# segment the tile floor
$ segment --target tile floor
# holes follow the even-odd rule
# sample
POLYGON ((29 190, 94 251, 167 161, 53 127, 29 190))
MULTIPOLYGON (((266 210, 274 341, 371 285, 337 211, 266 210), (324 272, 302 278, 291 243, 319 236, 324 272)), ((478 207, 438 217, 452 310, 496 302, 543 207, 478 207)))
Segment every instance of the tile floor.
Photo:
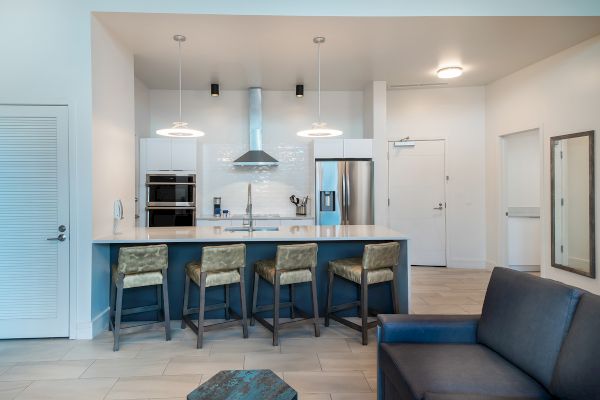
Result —
MULTIPOLYGON (((269 332, 258 325, 250 329, 250 339, 242 340, 240 328, 233 328, 208 332, 205 336, 205 348, 200 350, 195 349, 195 338, 190 329, 180 330, 178 322, 173 322, 173 341, 164 342, 164 331, 159 328, 140 328, 137 333, 122 335, 121 351, 112 352, 112 336, 108 331, 91 341, 73 341, 62 339, 0 341, 0 400, 69 399, 182 399, 200 383, 205 381, 220 369, 251 369, 270 368, 299 392, 301 400, 332 400, 375 399, 376 381, 376 349, 373 331, 369 346, 362 346, 357 332, 335 323, 328 328, 322 328, 321 338, 314 338, 310 324, 281 331, 280 347, 272 347, 269 332)), ((412 271, 412 313, 472 314, 480 312, 485 291, 490 275, 489 271, 415 267, 412 271)))

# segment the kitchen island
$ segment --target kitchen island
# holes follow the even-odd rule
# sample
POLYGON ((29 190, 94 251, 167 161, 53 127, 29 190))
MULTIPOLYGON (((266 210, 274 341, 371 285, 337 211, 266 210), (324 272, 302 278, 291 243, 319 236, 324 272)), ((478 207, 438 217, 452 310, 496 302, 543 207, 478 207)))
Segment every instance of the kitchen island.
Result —
MULTIPOLYGON (((245 243, 247 247, 245 272, 247 303, 250 308, 254 275, 253 266, 256 261, 275 257, 277 244, 314 242, 318 244, 317 284, 320 316, 324 315, 327 291, 327 272, 328 262, 335 259, 361 256, 365 244, 395 241, 400 242, 400 254, 398 280, 400 311, 408 314, 410 294, 410 267, 407 236, 384 227, 373 225, 346 225, 342 226, 281 226, 277 231, 231 232, 222 227, 181 227, 137 228, 95 239, 93 253, 93 308, 96 312, 95 332, 108 320, 108 301, 110 278, 110 265, 116 263, 119 247, 163 243, 169 246, 169 265, 168 272, 171 319, 181 319, 186 262, 201 259, 202 246, 236 243, 245 243)), ((375 309, 392 313, 392 300, 389 282, 369 287, 369 305, 375 309)), ((127 290, 124 297, 124 307, 134 307, 155 302, 156 291, 152 286, 127 290)), ((357 299, 359 292, 354 284, 336 279, 334 293, 334 303, 348 302, 357 299)), ((298 284, 296 292, 296 301, 299 308, 310 310, 310 285, 298 284)), ((221 302, 223 298, 223 287, 207 288, 207 304, 221 302)), ((259 304, 272 303, 272 292, 265 281, 260 283, 259 304)), ((238 290, 231 290, 232 308, 239 310, 238 290)), ((222 311, 207 312, 207 318, 220 318, 222 311)), ((191 305, 197 302, 198 290, 192 290, 191 305)), ((153 318, 151 314, 132 316, 141 319, 153 318)), ((348 315, 356 314, 356 310, 349 310, 348 315)), ((283 291, 282 298, 286 298, 287 291, 283 291)))

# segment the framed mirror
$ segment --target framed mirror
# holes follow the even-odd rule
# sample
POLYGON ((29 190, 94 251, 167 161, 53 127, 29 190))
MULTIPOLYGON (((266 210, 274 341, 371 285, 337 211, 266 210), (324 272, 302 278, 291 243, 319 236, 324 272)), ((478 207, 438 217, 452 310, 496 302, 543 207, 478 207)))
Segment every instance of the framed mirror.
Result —
POLYGON ((594 171, 594 131, 583 132, 553 137, 550 139, 551 157, 551 266, 589 277, 595 278, 595 202, 594 171))

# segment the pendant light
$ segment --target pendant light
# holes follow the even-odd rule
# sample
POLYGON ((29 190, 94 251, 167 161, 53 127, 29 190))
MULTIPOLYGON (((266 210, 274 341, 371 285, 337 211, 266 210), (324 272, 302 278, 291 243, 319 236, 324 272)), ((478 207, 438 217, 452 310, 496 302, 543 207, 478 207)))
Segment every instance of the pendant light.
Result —
POLYGON ((317 122, 313 123, 311 129, 303 130, 297 132, 297 135, 303 137, 323 138, 330 137, 339 136, 344 133, 340 130, 327 128, 327 124, 321 121, 321 68, 320 45, 325 42, 325 37, 316 37, 312 40, 317 46, 317 71, 318 93, 318 118, 317 122))
POLYGON ((155 132, 159 135, 169 137, 181 138, 200 137, 206 134, 202 131, 196 130, 188 128, 188 123, 182 121, 182 70, 181 66, 182 62, 181 51, 181 45, 186 39, 186 37, 182 35, 176 35, 172 38, 178 43, 179 51, 179 121, 173 122, 172 128, 159 129, 155 132))

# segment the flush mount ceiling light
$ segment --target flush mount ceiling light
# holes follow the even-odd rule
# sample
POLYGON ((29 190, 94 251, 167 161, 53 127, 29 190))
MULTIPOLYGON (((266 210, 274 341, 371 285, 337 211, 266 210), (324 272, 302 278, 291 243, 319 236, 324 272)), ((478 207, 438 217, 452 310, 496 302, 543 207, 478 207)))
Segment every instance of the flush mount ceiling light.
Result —
POLYGON ((313 123, 311 129, 303 130, 297 132, 297 135, 303 137, 323 138, 330 137, 339 136, 344 133, 340 130, 327 128, 326 123, 321 121, 321 68, 320 45, 325 42, 325 37, 316 37, 312 40, 317 46, 317 71, 318 93, 318 118, 317 122, 313 123))
POLYGON ((462 75, 463 71, 462 67, 454 66, 452 67, 447 67, 437 70, 437 76, 442 79, 449 79, 458 77, 462 75))
POLYGON ((181 48, 181 43, 185 41, 186 37, 182 35, 176 35, 172 38, 178 43, 179 53, 179 121, 173 122, 173 126, 170 128, 159 129, 155 132, 161 136, 180 138, 200 137, 206 134, 202 131, 196 130, 188 128, 188 123, 182 121, 182 87, 181 48))

